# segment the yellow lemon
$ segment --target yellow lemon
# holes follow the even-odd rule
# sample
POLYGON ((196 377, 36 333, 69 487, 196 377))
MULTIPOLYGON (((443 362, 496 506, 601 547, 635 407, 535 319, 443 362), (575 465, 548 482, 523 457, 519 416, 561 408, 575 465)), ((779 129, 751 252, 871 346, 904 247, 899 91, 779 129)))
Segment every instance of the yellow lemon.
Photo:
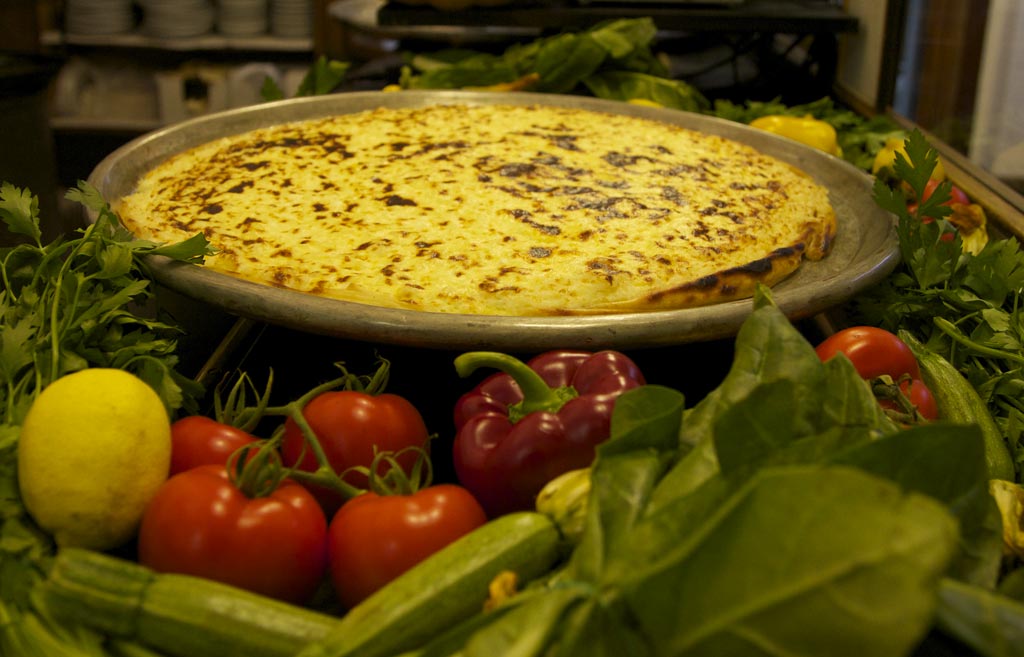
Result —
POLYGON ((44 389, 32 404, 21 428, 18 451, 18 477, 22 501, 39 526, 53 535, 57 545, 104 550, 121 545, 133 537, 148 502, 168 476, 171 449, 170 420, 161 399, 151 387, 134 375, 119 369, 91 368, 63 376, 44 389))

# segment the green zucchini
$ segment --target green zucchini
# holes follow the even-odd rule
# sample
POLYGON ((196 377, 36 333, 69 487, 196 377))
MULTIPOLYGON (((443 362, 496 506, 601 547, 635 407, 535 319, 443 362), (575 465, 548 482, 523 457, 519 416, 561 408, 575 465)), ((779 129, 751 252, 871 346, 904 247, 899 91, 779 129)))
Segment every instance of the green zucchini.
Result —
POLYGON ((488 596, 488 585, 502 571, 514 571, 522 584, 549 572, 559 560, 561 536, 553 522, 541 513, 518 512, 496 518, 445 547, 400 576, 349 611, 326 637, 310 645, 300 653, 300 657, 384 657, 417 648, 433 637, 480 612, 488 596))
POLYGON ((337 618, 209 580, 177 574, 160 574, 133 562, 92 551, 66 548, 57 553, 51 572, 38 588, 45 609, 59 619, 96 629, 112 637, 140 642, 172 657, 292 657, 305 645, 324 637, 338 624, 337 618))
POLYGON ((976 424, 983 434, 985 456, 989 479, 1015 481, 1015 467, 1002 431, 992 416, 985 402, 967 379, 943 356, 929 350, 909 332, 900 330, 899 336, 911 349, 919 363, 922 379, 935 398, 941 419, 955 423, 976 424))
POLYGON ((578 544, 584 532, 588 507, 588 501, 591 488, 590 467, 567 471, 547 483, 538 494, 535 507, 536 511, 549 517, 555 523, 565 540, 571 545, 578 544))

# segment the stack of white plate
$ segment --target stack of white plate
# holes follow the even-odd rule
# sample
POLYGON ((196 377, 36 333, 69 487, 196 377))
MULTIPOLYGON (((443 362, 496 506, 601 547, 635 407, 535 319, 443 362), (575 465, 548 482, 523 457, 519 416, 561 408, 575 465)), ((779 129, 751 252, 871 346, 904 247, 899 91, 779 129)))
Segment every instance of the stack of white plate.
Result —
POLYGON ((134 25, 131 0, 68 0, 65 12, 66 21, 65 28, 67 32, 72 34, 95 35, 117 34, 131 31, 134 25))
POLYGON ((271 30, 274 35, 287 38, 296 38, 307 37, 312 34, 313 20, 313 13, 312 0, 271 0, 270 16, 271 30))
POLYGON ((141 0, 143 11, 143 20, 142 29, 147 35, 160 38, 183 38, 203 35, 211 31, 214 24, 215 10, 208 0, 141 0))
POLYGON ((265 33, 268 25, 267 12, 267 0, 219 0, 217 21, 219 33, 231 36, 247 36, 265 33))

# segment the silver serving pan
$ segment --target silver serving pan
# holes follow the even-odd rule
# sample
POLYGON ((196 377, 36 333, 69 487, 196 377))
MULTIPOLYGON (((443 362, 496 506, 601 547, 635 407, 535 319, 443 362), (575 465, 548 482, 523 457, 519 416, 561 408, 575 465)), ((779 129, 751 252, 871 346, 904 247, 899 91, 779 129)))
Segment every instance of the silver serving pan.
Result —
MULTIPOLYGON (((272 124, 381 107, 413 107, 442 103, 491 104, 547 104, 642 116, 737 140, 799 167, 827 188, 838 219, 838 232, 832 252, 820 262, 805 262, 795 273, 772 289, 777 306, 795 320, 835 307, 890 274, 898 262, 898 245, 893 216, 879 208, 871 198, 872 177, 846 162, 793 141, 734 122, 686 112, 576 96, 543 94, 452 91, 404 91, 400 92, 356 92, 281 101, 203 116, 141 136, 110 154, 92 171, 89 181, 111 202, 130 192, 143 174, 171 155, 210 140, 272 124)), ((681 310, 587 316, 531 317, 469 315, 412 311, 341 301, 250 282, 202 268, 152 257, 153 275, 159 283, 194 299, 236 315, 312 333, 370 342, 455 350, 488 349, 531 351, 554 348, 632 348, 668 346, 733 336, 752 309, 749 299, 681 310)))

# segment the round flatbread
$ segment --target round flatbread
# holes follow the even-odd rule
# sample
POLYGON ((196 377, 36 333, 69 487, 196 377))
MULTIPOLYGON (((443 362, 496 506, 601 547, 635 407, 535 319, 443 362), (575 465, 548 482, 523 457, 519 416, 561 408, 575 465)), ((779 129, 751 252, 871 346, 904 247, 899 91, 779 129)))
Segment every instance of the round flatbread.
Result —
POLYGON ((758 282, 772 286, 793 272, 804 259, 818 260, 828 254, 837 225, 826 189, 792 166, 738 142, 645 118, 568 107, 452 104, 402 109, 381 109, 277 125, 216 140, 173 156, 146 174, 132 193, 114 204, 124 224, 139 237, 169 243, 202 231, 218 251, 204 266, 247 280, 350 301, 431 312, 523 316, 630 312, 700 306, 750 296, 758 282))

